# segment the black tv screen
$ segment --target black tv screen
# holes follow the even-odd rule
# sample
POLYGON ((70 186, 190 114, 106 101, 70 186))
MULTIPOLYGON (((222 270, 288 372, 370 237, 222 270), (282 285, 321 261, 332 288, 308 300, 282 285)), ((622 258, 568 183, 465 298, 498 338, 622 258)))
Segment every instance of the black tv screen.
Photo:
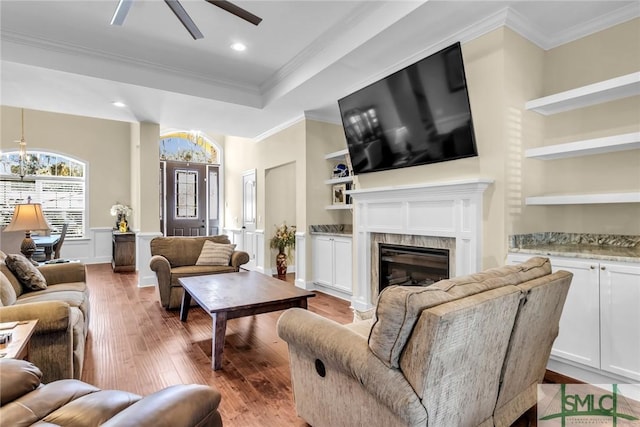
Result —
POLYGON ((477 153, 460 43, 456 43, 338 101, 354 174, 357 174, 413 166, 475 156, 477 153))

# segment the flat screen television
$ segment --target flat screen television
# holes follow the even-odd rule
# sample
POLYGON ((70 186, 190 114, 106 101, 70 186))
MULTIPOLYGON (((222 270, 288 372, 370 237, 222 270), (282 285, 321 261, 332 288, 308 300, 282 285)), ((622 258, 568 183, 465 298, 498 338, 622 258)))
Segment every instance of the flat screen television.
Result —
POLYGON ((358 174, 477 156, 477 152, 460 43, 456 43, 343 98, 338 102, 354 174, 358 174))

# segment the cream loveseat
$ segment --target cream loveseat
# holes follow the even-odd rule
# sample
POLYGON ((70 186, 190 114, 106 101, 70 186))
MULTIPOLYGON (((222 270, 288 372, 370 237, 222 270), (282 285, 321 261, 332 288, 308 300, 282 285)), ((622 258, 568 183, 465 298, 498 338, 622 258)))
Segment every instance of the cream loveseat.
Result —
POLYGON ((174 427, 222 427, 222 421, 217 409, 221 398, 219 391, 208 386, 195 384, 171 386, 145 397, 119 390, 101 390, 94 386, 77 380, 62 380, 49 383, 41 383, 41 372, 36 366, 27 361, 7 359, 0 361, 0 424, 4 426, 61 426, 92 427, 96 426, 141 427, 169 426, 174 427))
POLYGON ((157 237, 151 240, 150 245, 151 253, 150 268, 156 273, 161 305, 168 309, 180 308, 183 291, 178 279, 185 277, 222 273, 235 272, 239 271, 240 266, 249 262, 249 256, 246 252, 233 250, 226 265, 196 265, 206 241, 227 245, 231 243, 226 235, 198 237, 184 237, 180 236, 166 237, 157 237))
POLYGON ((373 318, 344 326, 305 310, 291 309, 282 314, 278 322, 278 335, 288 343, 295 404, 298 415, 314 427, 335 426, 509 426, 536 403, 537 384, 542 381, 553 341, 557 335, 559 320, 572 275, 562 270, 552 274, 549 259, 536 257, 523 264, 492 269, 472 275, 441 281, 427 287, 390 286, 380 293, 373 318))
POLYGON ((85 264, 77 262, 43 265, 37 268, 46 280, 46 289, 33 291, 26 289, 5 263, 4 254, 0 252, 0 322, 24 321, 38 319, 34 334, 31 338, 29 349, 29 359, 40 367, 44 374, 44 381, 49 382, 60 379, 71 378, 79 379, 82 373, 86 338, 88 333, 90 308, 89 303, 89 291, 86 284, 85 264))

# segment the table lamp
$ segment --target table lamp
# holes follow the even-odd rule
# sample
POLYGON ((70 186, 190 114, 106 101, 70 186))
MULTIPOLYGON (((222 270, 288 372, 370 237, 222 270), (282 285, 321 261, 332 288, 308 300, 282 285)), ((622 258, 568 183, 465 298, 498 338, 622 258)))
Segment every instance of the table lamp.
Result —
POLYGON ((31 237, 31 231, 40 230, 49 231, 50 227, 43 214, 41 204, 37 203, 29 203, 25 204, 17 204, 15 208, 11 222, 5 227, 4 231, 25 231, 25 238, 22 242, 21 247, 21 253, 36 266, 38 264, 30 258, 36 249, 36 245, 34 241, 31 237))

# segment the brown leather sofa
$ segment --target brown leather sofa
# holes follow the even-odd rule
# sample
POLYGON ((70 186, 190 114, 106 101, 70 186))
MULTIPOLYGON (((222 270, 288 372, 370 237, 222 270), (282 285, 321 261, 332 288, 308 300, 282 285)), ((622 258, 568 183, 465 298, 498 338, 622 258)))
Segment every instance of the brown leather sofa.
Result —
POLYGON ((150 268, 156 273, 161 304, 164 308, 175 309, 180 307, 183 293, 182 288, 178 281, 179 278, 221 273, 238 272, 241 265, 249 262, 249 255, 243 251, 233 251, 228 265, 196 265, 205 241, 209 240, 216 243, 229 244, 230 242, 226 235, 219 236, 195 237, 176 236, 166 237, 157 237, 151 240, 150 247, 152 257, 150 261, 150 268))
POLYGON ((0 363, 0 424, 4 426, 25 426, 34 424, 52 426, 134 426, 139 427, 152 426, 156 427, 165 426, 178 427, 182 426, 221 427, 223 422, 217 409, 221 399, 220 392, 208 386, 195 384, 171 386, 145 397, 119 390, 101 390, 91 385, 78 380, 61 380, 46 384, 41 383, 42 373, 36 366, 26 360, 2 359, 0 363))

